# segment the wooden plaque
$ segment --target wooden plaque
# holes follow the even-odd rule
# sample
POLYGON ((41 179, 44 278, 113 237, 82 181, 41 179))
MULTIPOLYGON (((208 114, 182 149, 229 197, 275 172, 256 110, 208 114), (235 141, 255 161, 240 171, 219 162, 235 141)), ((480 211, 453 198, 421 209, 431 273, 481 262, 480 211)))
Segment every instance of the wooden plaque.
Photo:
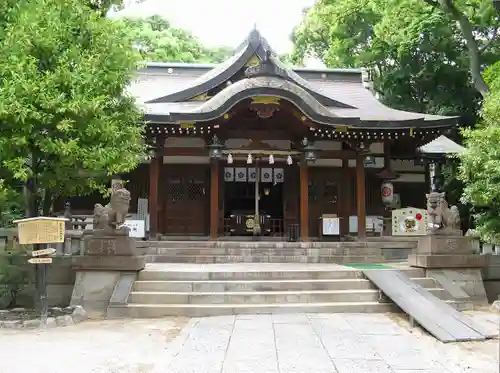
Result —
POLYGON ((24 219, 13 221, 17 224, 18 228, 19 243, 25 245, 32 244, 55 243, 64 243, 65 227, 65 222, 69 219, 62 218, 40 217, 24 219))
POLYGON ((27 261, 31 264, 50 264, 53 262, 52 258, 48 257, 50 258, 32 258, 27 261))
POLYGON ((322 220, 322 234, 326 236, 327 235, 340 235, 340 218, 335 214, 323 214, 321 218, 322 220))
POLYGON ((397 209, 392 211, 392 235, 397 236, 415 236, 424 235, 427 233, 428 225, 428 215, 427 210, 409 207, 409 208, 397 209))

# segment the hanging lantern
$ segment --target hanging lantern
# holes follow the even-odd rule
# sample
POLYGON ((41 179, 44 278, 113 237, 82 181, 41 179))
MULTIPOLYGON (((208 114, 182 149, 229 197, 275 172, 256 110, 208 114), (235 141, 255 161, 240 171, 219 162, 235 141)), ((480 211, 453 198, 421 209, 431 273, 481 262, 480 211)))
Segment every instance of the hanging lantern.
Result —
POLYGON ((252 156, 251 154, 248 154, 247 160, 247 164, 252 164, 253 161, 252 156))
POLYGON ((222 150, 224 147, 220 142, 217 136, 215 134, 212 139, 212 142, 209 146, 208 144, 209 152, 210 150, 209 155, 212 160, 217 160, 221 158, 222 154, 222 150))
POLYGON ((269 157, 269 164, 274 164, 275 160, 274 162, 274 156, 271 154, 269 157))
POLYGON ((232 154, 228 154, 227 161, 228 164, 232 164, 233 162, 233 158, 232 154))
POLYGON ((289 154, 286 161, 287 165, 291 165, 293 164, 293 160, 291 156, 289 154))
POLYGON ((381 196, 382 202, 386 205, 391 205, 394 201, 394 187, 392 183, 388 182, 383 182, 381 186, 381 196))
POLYGON ((316 149, 312 143, 305 137, 302 141, 303 149, 302 148, 303 155, 303 159, 307 162, 315 162, 316 160, 316 149))
POLYGON ((376 160, 374 156, 370 154, 366 154, 364 158, 364 165, 366 166, 370 165, 374 165, 376 164, 376 160))

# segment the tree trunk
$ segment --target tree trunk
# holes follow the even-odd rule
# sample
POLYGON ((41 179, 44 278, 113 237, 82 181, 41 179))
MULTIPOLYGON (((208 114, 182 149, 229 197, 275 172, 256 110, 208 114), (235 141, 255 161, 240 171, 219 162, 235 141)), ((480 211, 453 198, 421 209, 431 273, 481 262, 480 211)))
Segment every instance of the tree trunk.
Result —
POLYGON ((472 25, 466 15, 463 13, 454 5, 453 0, 439 0, 439 3, 442 9, 449 14, 456 20, 464 38, 469 52, 470 67, 469 67, 474 86, 476 89, 483 97, 488 94, 489 88, 482 76, 481 71, 480 51, 477 43, 474 37, 472 25))
POLYGON ((43 216, 48 216, 51 214, 54 200, 54 194, 52 190, 48 189, 44 191, 43 206, 42 212, 43 216))

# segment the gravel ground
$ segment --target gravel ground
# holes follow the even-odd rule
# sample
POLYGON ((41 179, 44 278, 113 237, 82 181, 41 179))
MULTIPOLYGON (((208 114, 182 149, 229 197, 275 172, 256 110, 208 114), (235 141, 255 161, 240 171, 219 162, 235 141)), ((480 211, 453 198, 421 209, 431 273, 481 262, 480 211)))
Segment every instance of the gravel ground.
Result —
MULTIPOLYGON (((66 327, 43 330, 0 330, 0 373, 234 373, 238 372, 267 373, 488 373, 498 373, 498 340, 492 340, 481 342, 442 344, 419 329, 411 329, 405 318, 399 315, 365 314, 294 314, 290 315, 253 315, 227 316, 195 319, 171 318, 156 320, 134 320, 90 321, 66 327)), ((498 328, 498 316, 487 312, 473 312, 473 319, 491 329, 498 328)))

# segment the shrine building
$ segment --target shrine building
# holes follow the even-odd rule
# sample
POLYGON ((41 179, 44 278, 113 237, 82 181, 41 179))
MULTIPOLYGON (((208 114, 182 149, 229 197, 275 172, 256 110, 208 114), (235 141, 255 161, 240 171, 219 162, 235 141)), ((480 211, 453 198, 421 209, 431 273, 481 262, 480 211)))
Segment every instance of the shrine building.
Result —
MULTIPOLYGON (((131 214, 145 219, 150 238, 196 237, 214 239, 231 236, 262 236, 307 241, 325 239, 326 234, 342 239, 348 236, 362 238, 380 233, 384 219, 390 219, 391 209, 403 207, 425 208, 425 193, 429 191, 429 173, 417 149, 440 136, 458 123, 458 118, 408 112, 391 109, 378 101, 364 72, 357 69, 325 69, 291 68, 281 61, 258 31, 254 30, 229 59, 218 65, 174 63, 150 63, 139 71, 130 89, 145 111, 147 141, 156 149, 150 159, 128 175, 121 175, 132 195, 131 214), (327 228, 325 218, 332 222, 327 228)), ((74 213, 91 213, 95 199, 71 198, 74 213)))

